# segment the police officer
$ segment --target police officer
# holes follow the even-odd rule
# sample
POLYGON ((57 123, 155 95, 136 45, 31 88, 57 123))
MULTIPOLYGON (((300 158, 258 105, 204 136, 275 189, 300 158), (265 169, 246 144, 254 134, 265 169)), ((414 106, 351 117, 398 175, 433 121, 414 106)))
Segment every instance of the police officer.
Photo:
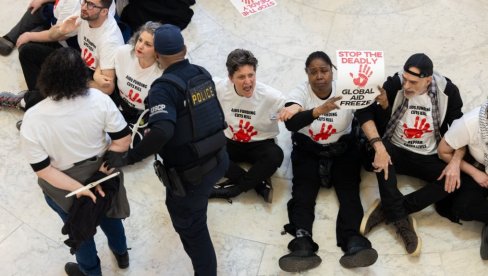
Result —
POLYGON ((208 199, 212 186, 224 175, 229 163, 225 148, 225 137, 222 131, 225 127, 224 117, 215 92, 215 87, 209 73, 201 67, 191 64, 185 59, 186 48, 179 28, 173 25, 165 24, 156 30, 154 37, 154 46, 158 54, 158 59, 165 71, 162 76, 153 83, 148 96, 148 103, 150 111, 148 126, 150 130, 136 147, 123 155, 109 151, 106 156, 109 164, 116 167, 134 163, 156 153, 163 159, 163 163, 155 161, 156 173, 167 188, 166 203, 174 227, 179 235, 185 250, 191 259, 196 275, 216 275, 216 257, 206 223, 208 199))

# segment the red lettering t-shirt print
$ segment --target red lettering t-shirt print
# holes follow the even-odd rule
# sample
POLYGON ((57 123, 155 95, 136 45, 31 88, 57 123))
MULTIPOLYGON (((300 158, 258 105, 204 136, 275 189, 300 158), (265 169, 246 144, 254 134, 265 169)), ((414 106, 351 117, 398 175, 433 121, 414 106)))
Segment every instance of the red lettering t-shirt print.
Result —
POLYGON ((421 138, 425 133, 432 132, 432 129, 430 129, 430 124, 426 122, 426 117, 420 120, 420 116, 416 116, 415 119, 414 126, 410 129, 406 123, 403 124, 403 128, 404 130, 403 132, 406 138, 410 139, 417 138, 421 138))
POLYGON ((309 129, 309 133, 311 137, 314 141, 325 140, 327 140, 331 135, 336 133, 336 129, 334 128, 333 128, 332 124, 329 124, 326 130, 326 125, 328 125, 324 122, 323 124, 322 122, 321 128, 319 132, 315 134, 314 133, 312 129, 309 129))
POLYGON ((257 135, 258 131, 254 130, 254 126, 251 125, 249 121, 245 121, 241 119, 239 122, 239 126, 237 130, 236 130, 231 126, 233 125, 229 125, 229 127, 233 134, 232 140, 239 142, 250 142, 250 141, 252 137, 253 136, 257 135))

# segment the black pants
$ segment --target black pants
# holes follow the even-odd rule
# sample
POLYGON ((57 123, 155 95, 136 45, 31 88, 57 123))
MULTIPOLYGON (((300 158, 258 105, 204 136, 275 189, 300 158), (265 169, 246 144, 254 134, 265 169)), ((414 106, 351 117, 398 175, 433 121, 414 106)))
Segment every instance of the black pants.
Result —
POLYGON ((391 158, 393 165, 389 165, 388 170, 388 179, 384 180, 384 172, 376 173, 383 209, 387 220, 391 222, 406 218, 408 214, 419 211, 436 202, 446 197, 448 193, 444 191, 444 179, 436 180, 441 174, 446 165, 436 154, 432 155, 422 155, 398 147, 385 140, 384 144, 391 158), (427 182, 426 185, 418 190, 407 195, 404 195, 398 190, 396 173, 418 178, 427 182))
POLYGON ((455 222, 459 222, 459 220, 472 221, 479 221, 484 223, 488 223, 488 189, 480 186, 471 176, 463 173, 461 176, 461 184, 460 188, 436 204, 436 209, 439 213, 455 222))
POLYGON ((282 163, 284 156, 282 149, 271 139, 260 141, 247 143, 237 142, 227 139, 227 150, 230 160, 229 168, 225 176, 241 187, 244 192, 255 187, 263 181, 271 177, 282 163), (252 167, 247 172, 234 162, 244 162, 251 163, 252 167))
POLYGON ((207 213, 208 199, 212 187, 218 179, 222 177, 228 165, 228 157, 225 151, 221 151, 218 165, 204 177, 201 183, 197 185, 188 184, 185 188, 187 193, 185 197, 180 197, 173 194, 170 189, 167 189, 166 198, 166 203, 173 225, 181 240, 184 248, 191 260, 196 275, 209 276, 216 275, 217 262, 214 248, 209 233, 207 225, 207 213))
POLYGON ((62 46, 57 42, 45 43, 41 43, 32 42, 22 45, 19 49, 19 58, 24 76, 28 89, 24 97, 26 104, 26 109, 28 109, 44 99, 44 98, 37 89, 37 79, 39 75, 42 65, 47 56, 62 46))
POLYGON ((50 22, 52 18, 52 5, 46 4, 41 7, 33 14, 31 14, 31 9, 27 10, 19 21, 5 36, 11 41, 15 44, 20 36, 21 35, 26 32, 39 32, 50 28, 50 22))
MULTIPOLYGON (((361 204, 359 192, 361 163, 359 152, 352 140, 351 140, 346 151, 339 156, 332 158, 333 162, 331 170, 332 176, 331 180, 334 187, 340 205, 336 223, 336 234, 337 244, 343 251, 347 251, 347 244, 350 238, 354 236, 360 236, 359 231, 360 224, 363 216, 363 209, 361 204)), ((312 233, 312 226, 315 218, 314 211, 317 195, 321 186, 318 170, 319 166, 319 155, 303 149, 298 145, 294 145, 291 157, 293 172, 293 176, 292 197, 288 203, 288 213, 290 224, 296 229, 304 229, 312 233)))

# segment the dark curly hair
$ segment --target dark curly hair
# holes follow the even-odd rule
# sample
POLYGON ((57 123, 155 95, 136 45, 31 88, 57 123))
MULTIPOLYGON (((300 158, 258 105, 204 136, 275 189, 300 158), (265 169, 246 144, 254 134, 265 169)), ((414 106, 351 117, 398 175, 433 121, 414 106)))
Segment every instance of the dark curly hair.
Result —
POLYGON ((311 62, 316 59, 321 59, 326 63, 332 68, 337 69, 335 65, 332 62, 330 58, 327 54, 322 51, 318 51, 311 53, 307 58, 305 64, 306 67, 305 70, 306 71, 311 62))
POLYGON ((60 48, 51 53, 42 64, 40 73, 37 82, 37 86, 41 94, 45 97, 51 97, 53 100, 58 101, 64 98, 70 99, 87 94, 88 84, 90 74, 89 70, 82 59, 79 52, 71 48, 60 48))
POLYGON ((242 49, 236 49, 229 53, 229 54, 227 58, 226 65, 228 72, 229 76, 233 76, 233 75, 241 66, 248 65, 253 66, 254 70, 255 71, 256 71, 258 63, 258 61, 250 51, 242 49))

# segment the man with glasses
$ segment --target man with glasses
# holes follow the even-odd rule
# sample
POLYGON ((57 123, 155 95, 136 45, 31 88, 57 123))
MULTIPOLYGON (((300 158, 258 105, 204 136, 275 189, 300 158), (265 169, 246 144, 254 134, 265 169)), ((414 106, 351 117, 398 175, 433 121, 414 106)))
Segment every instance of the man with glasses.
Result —
POLYGON ((62 22, 50 28, 45 38, 43 38, 42 43, 28 43, 20 47, 19 52, 19 58, 28 88, 28 90, 24 97, 26 110, 43 99, 36 87, 36 83, 40 68, 45 58, 61 45, 52 42, 66 40, 69 36, 77 35, 78 44, 81 50, 81 55, 88 67, 96 73, 90 82, 90 87, 96 88, 108 94, 112 94, 114 87, 114 79, 115 75, 114 62, 115 49, 119 46, 124 44, 123 38, 120 30, 113 16, 112 7, 113 0, 80 0, 80 15, 72 15, 62 22))

